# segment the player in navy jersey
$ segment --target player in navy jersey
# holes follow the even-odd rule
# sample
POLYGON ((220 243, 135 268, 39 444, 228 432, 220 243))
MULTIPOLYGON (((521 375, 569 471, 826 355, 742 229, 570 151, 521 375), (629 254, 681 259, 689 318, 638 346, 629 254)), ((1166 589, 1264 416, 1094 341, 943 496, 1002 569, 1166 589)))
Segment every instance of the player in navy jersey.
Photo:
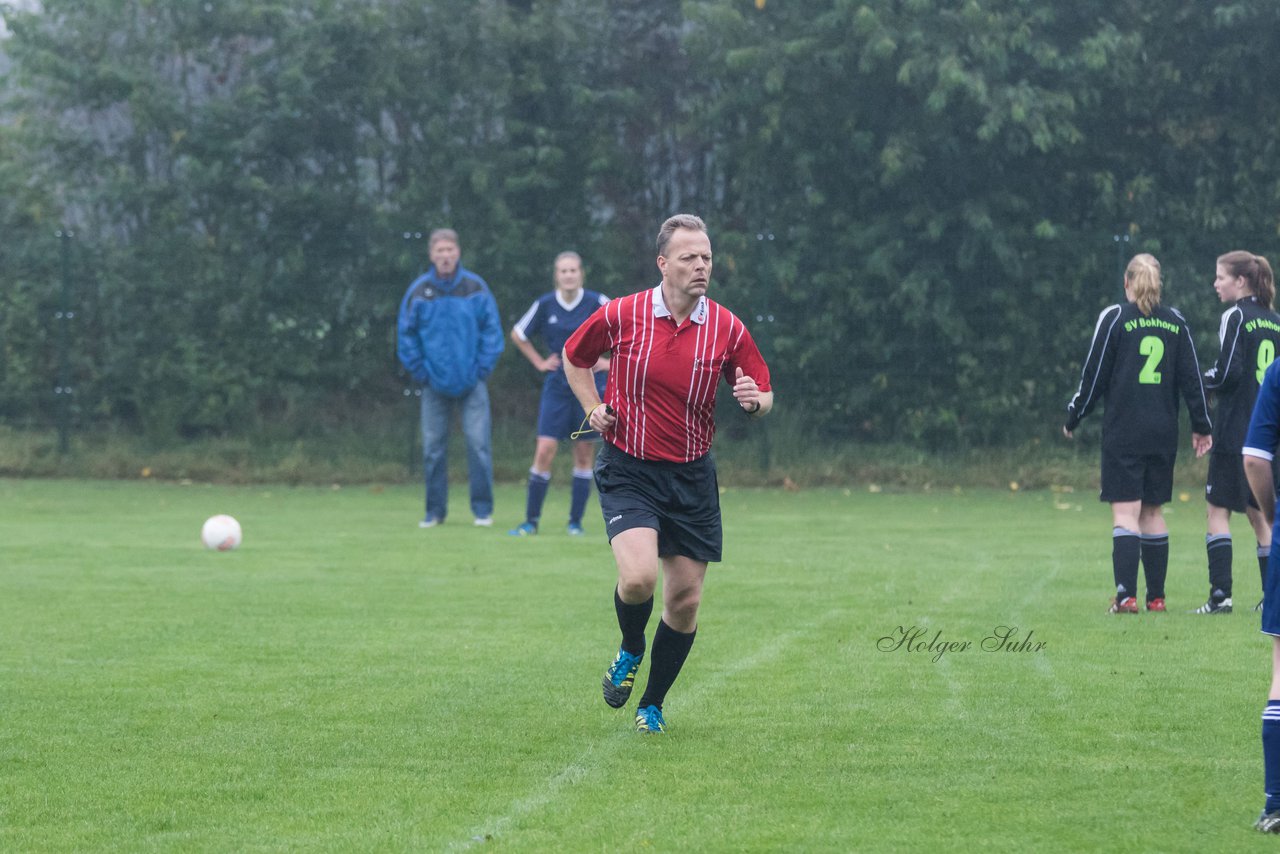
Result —
POLYGON ((762 417, 772 409, 773 398, 768 367, 742 321, 706 296, 712 271, 711 243, 701 218, 678 214, 663 223, 657 238, 657 265, 663 277, 657 287, 614 300, 593 314, 565 344, 564 365, 568 380, 604 445, 596 461, 595 480, 618 573, 613 604, 623 640, 601 683, 605 702, 616 709, 625 705, 646 649, 646 628, 652 612, 659 570, 663 579, 663 610, 653 639, 648 682, 637 707, 636 728, 644 734, 664 732, 663 702, 692 648, 707 565, 721 559, 722 529, 715 465, 711 452, 716 391, 721 380, 730 385, 736 402, 749 417, 762 417), (604 352, 612 352, 608 383, 602 401, 592 377, 591 368, 604 352))
POLYGON ((1102 470, 1100 499, 1111 504, 1113 515, 1112 563, 1116 591, 1110 613, 1139 613, 1136 596, 1138 568, 1141 562, 1147 582, 1146 607, 1151 611, 1165 611, 1164 585, 1168 561, 1168 531, 1161 507, 1171 499, 1178 435, 1178 396, 1182 397, 1189 409, 1193 431, 1192 442, 1196 455, 1201 457, 1212 447, 1211 424, 1189 325, 1176 309, 1160 306, 1161 284, 1159 262, 1149 254, 1139 254, 1130 261, 1124 274, 1125 303, 1108 306, 1099 316, 1084 367, 1080 387, 1068 405, 1064 434, 1069 439, 1080 422, 1100 400, 1106 399, 1102 436, 1102 470))
MULTIPOLYGON (((1262 813, 1254 826, 1262 832, 1280 833, 1280 567, 1275 566, 1276 554, 1272 553, 1264 581, 1264 595, 1261 611, 1261 631, 1272 637, 1272 653, 1271 684, 1261 723, 1264 765, 1264 781, 1265 801, 1262 813)), ((1272 527, 1272 542, 1276 536, 1276 479, 1273 467, 1280 444, 1280 364, 1274 363, 1266 370, 1254 407, 1242 448, 1244 469, 1253 495, 1264 521, 1272 527)))
POLYGON ((1242 461, 1241 450, 1261 379, 1280 347, 1280 316, 1272 309, 1275 293, 1274 275, 1267 259, 1244 251, 1232 251, 1217 258, 1214 287, 1221 301, 1231 306, 1222 314, 1219 333, 1220 352, 1215 366, 1203 375, 1206 392, 1216 396, 1213 439, 1206 487, 1207 519, 1206 545, 1210 591, 1208 600, 1194 614, 1223 614, 1232 612, 1232 569, 1233 551, 1230 523, 1231 511, 1245 513, 1255 533, 1259 568, 1265 589, 1266 568, 1272 544, 1271 531, 1249 490, 1242 461))
MULTIPOLYGON (((525 522, 508 532, 519 537, 538 533, 542 509, 551 478, 551 468, 561 440, 567 440, 584 419, 584 412, 569 386, 562 368, 561 352, 567 339, 589 316, 609 301, 605 295, 583 288, 583 274, 580 255, 571 251, 559 253, 554 262, 555 290, 538 298, 512 329, 511 337, 516 346, 536 369, 545 373, 539 411, 535 454, 528 481, 525 522), (533 345, 531 338, 539 338, 550 352, 545 358, 533 345)), ((571 535, 582 535, 582 518, 590 493, 594 444, 589 438, 574 442, 571 502, 567 531, 571 535)), ((598 394, 603 394, 609 359, 603 355, 593 367, 598 394)))

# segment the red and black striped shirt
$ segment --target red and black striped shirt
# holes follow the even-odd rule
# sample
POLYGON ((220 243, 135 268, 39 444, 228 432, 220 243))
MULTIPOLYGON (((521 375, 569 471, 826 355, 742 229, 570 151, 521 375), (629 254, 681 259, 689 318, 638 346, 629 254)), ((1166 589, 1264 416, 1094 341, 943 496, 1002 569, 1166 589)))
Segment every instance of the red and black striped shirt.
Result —
POLYGON ((764 391, 771 391, 769 369, 743 322, 725 308, 703 296, 683 324, 677 325, 665 304, 660 286, 611 301, 589 317, 566 343, 565 353, 576 367, 591 367, 604 352, 613 353, 604 399, 613 408, 617 421, 603 437, 622 451, 639 459, 688 462, 708 454, 715 430, 714 417, 716 387, 721 376, 732 386, 738 367, 764 391))

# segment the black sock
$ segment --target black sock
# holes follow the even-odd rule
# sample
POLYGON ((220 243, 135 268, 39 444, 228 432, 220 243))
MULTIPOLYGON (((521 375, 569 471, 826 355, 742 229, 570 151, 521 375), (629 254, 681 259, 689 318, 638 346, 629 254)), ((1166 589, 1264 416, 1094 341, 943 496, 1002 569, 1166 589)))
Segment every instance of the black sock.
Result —
POLYGON ((1169 551, 1169 538, 1167 533, 1159 534, 1141 534, 1141 560, 1146 582, 1146 601, 1150 603, 1153 599, 1165 597, 1165 582, 1167 575, 1169 551))
POLYGON ((654 639, 647 687, 637 707, 653 705, 661 708, 667 692, 678 676, 693 644, 697 632, 684 633, 678 632, 668 626, 664 621, 660 620, 654 639))
POLYGON ((622 635, 621 648, 632 655, 640 655, 646 650, 645 631, 653 608, 654 600, 651 595, 645 602, 633 604, 623 602, 615 586, 615 608, 622 635))
POLYGON ((1114 527, 1113 532, 1113 575, 1116 588, 1116 597, 1117 603, 1127 598, 1136 596, 1140 554, 1140 541, 1138 533, 1121 527, 1114 527))
POLYGON ((1233 553, 1232 538, 1230 534, 1206 535, 1206 548, 1208 560, 1209 580, 1212 591, 1211 598, 1215 601, 1221 601, 1232 596, 1232 569, 1233 553))

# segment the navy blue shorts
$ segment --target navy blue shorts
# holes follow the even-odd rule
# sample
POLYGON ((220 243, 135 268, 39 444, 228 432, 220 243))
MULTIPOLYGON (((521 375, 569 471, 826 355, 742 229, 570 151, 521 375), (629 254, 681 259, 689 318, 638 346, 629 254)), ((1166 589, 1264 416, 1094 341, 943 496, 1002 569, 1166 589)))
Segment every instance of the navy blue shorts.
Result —
POLYGON ((722 554, 722 533, 718 483, 713 456, 709 453, 695 461, 684 463, 639 460, 605 442, 596 460, 594 472, 599 500, 609 539, 626 530, 643 527, 658 531, 658 552, 661 557, 682 556, 705 562, 719 562, 722 554))
POLYGON ((1138 501, 1152 505, 1164 505, 1172 499, 1173 476, 1176 453, 1162 454, 1132 454, 1111 452, 1104 448, 1102 454, 1100 500, 1106 502, 1121 502, 1138 501))
MULTIPOLYGON (((552 377, 544 385, 541 396, 536 436, 563 441, 569 439, 570 435, 579 429, 585 417, 584 411, 565 381, 552 377)), ((598 394, 603 395, 607 374, 599 371, 595 376, 598 394)), ((598 434, 590 433, 579 438, 583 440, 595 440, 599 438, 598 434)))
POLYGON ((1252 495, 1243 467, 1243 456, 1239 453, 1210 453, 1206 490, 1206 500, 1209 504, 1235 512, 1244 513, 1248 507, 1259 508, 1252 495))
POLYGON ((1280 544, 1280 524, 1273 529, 1273 549, 1268 561, 1261 615, 1261 631, 1266 634, 1280 637, 1280 548, 1275 547, 1280 544))

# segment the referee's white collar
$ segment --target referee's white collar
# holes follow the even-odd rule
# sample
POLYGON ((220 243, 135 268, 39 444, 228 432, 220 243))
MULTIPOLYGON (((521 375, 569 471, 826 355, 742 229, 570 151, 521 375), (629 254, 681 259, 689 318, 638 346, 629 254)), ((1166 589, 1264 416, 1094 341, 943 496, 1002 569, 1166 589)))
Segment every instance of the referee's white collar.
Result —
MULTIPOLYGON (((669 317, 673 315, 666 306, 662 291, 661 281, 652 291, 652 306, 655 317, 669 317)), ((708 314, 707 297, 703 294, 688 318, 693 322, 700 324, 705 324, 708 314)))

